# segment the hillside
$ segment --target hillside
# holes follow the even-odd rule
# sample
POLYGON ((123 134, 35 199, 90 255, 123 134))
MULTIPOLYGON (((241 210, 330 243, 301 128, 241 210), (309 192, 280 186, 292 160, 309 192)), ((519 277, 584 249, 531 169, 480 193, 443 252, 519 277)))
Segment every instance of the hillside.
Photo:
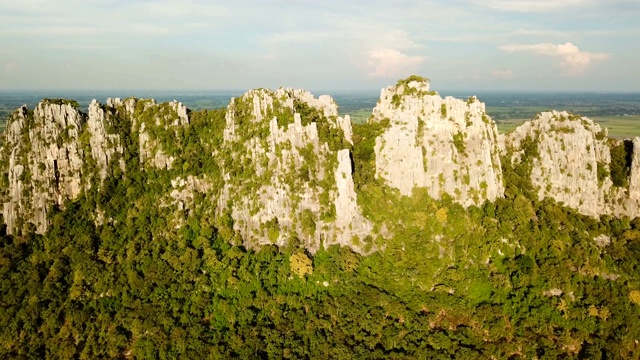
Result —
POLYGON ((2 222, 6 224, 0 244, 2 269, 0 354, 4 357, 94 357, 388 358, 630 357, 639 350, 640 327, 633 324, 640 315, 640 226, 638 141, 608 139, 606 131, 589 119, 568 113, 548 112, 502 136, 478 99, 441 98, 424 78, 414 76, 382 90, 380 99, 367 124, 352 125, 348 116, 341 117, 332 98, 294 89, 252 90, 232 100, 226 109, 191 111, 177 101, 159 104, 150 99, 111 99, 104 104, 93 101, 85 114, 72 100, 45 99, 32 111, 22 106, 9 119, 0 151, 2 222))

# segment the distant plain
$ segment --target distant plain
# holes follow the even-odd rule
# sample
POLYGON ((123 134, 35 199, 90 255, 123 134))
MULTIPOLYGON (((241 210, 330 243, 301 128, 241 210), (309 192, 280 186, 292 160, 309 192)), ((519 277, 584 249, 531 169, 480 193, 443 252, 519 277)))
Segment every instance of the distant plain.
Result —
MULTIPOLYGON (((487 113, 497 123, 498 129, 501 133, 509 132, 523 122, 534 118, 537 113, 551 110, 566 111, 588 117, 608 129, 610 137, 627 138, 640 136, 640 93, 538 93, 489 91, 485 92, 463 91, 441 91, 440 95, 465 99, 474 94, 485 104, 487 113)), ((190 108, 196 110, 201 109, 226 107, 232 97, 241 95, 244 91, 240 90, 218 91, 146 91, 142 90, 84 91, 5 91, 0 91, 0 132, 4 129, 6 120, 13 111, 24 103, 32 110, 42 98, 64 98, 78 101, 81 110, 85 112, 92 99, 96 99, 102 103, 109 97, 125 97, 153 98, 160 102, 175 100, 180 101, 190 108)), ((331 94, 339 106, 339 114, 349 115, 354 123, 365 123, 370 116, 379 96, 378 92, 350 92, 312 91, 313 95, 331 94)))

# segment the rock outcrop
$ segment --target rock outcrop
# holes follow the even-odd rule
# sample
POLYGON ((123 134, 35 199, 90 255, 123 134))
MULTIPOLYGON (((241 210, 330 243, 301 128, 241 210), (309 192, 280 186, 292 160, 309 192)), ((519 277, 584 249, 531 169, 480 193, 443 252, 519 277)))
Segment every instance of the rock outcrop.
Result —
POLYGON ((120 176, 125 170, 125 147, 133 145, 137 148, 134 155, 140 159, 141 166, 149 164, 158 168, 170 168, 175 156, 165 154, 164 143, 175 141, 177 128, 186 126, 188 119, 187 109, 180 103, 174 102, 158 105, 152 100, 129 99, 108 99, 106 106, 94 101, 89 105, 88 114, 80 112, 72 101, 56 99, 41 101, 32 113, 24 106, 17 110, 8 121, 1 153, 3 171, 6 175, 1 190, 2 210, 8 233, 19 232, 32 223, 37 233, 44 233, 48 226, 48 211, 53 206, 63 209, 65 201, 77 198, 81 193, 101 184, 110 175, 120 176), (151 137, 149 129, 154 133, 151 137))
POLYGON ((423 187, 428 189, 431 196, 438 199, 445 193, 464 206, 478 205, 487 200, 491 201, 502 196, 504 191, 499 154, 497 126, 486 114, 484 105, 473 96, 467 102, 450 97, 442 98, 430 90, 428 80, 415 77, 402 81, 395 86, 391 86, 382 90, 380 99, 373 111, 373 121, 381 122, 388 121, 389 126, 382 135, 377 138, 375 148, 377 175, 405 195, 410 195, 413 187, 423 187))
POLYGON ((107 107, 113 116, 126 119, 131 122, 131 131, 138 137, 139 149, 139 159, 141 164, 149 164, 157 168, 171 169, 176 157, 167 153, 166 145, 169 141, 163 141, 156 136, 161 133, 170 136, 172 141, 178 138, 176 130, 189 124, 188 111, 184 105, 178 102, 174 101, 168 103, 158 104, 152 99, 141 100, 133 98, 124 99, 117 98, 108 100, 107 107))
POLYGON ((353 170, 349 154, 351 127, 349 120, 337 116, 337 106, 330 97, 324 96, 317 99, 304 90, 280 89, 274 92, 266 90, 252 90, 240 98, 234 99, 228 108, 221 167, 224 172, 225 184, 219 200, 220 212, 230 212, 234 222, 234 228, 249 244, 285 244, 294 240, 299 241, 308 249, 315 251, 322 244, 326 246, 333 244, 349 245, 361 251, 371 250, 359 245, 360 241, 370 235, 373 225, 361 215, 357 205, 352 176, 353 170))
MULTIPOLYGON (((102 181, 107 177, 109 166, 112 159, 117 156, 118 167, 123 171, 125 167, 123 158, 124 152, 120 137, 117 133, 110 133, 106 130, 114 127, 114 117, 107 111, 94 99, 89 106, 88 111, 88 117, 86 126, 89 138, 89 143, 86 148, 90 149, 91 158, 95 161, 99 177, 102 181)), ((90 187, 91 183, 86 186, 90 187)))
POLYGON ((505 154, 509 154, 511 162, 516 165, 524 165, 530 169, 529 174, 533 191, 538 199, 551 198, 586 215, 597 216, 606 214, 617 216, 627 215, 633 217, 640 215, 640 137, 631 141, 608 139, 606 129, 602 129, 590 119, 563 112, 552 111, 539 114, 534 120, 522 124, 504 137, 502 146, 505 154))
POLYGON ((36 231, 42 233, 47 229, 47 212, 51 206, 61 206, 65 200, 76 197, 81 192, 83 156, 78 137, 85 123, 83 115, 69 103, 49 101, 45 100, 38 105, 33 113, 29 112, 25 106, 16 111, 8 122, 2 153, 3 160, 7 161, 6 182, 2 188, 4 195, 3 213, 9 232, 16 227, 21 227, 27 223, 35 224, 36 231))
MULTIPOLYGON (((230 215, 233 229, 249 246, 273 243, 283 245, 296 240, 313 252, 321 245, 342 244, 363 252, 372 250, 372 224, 362 216, 357 204, 352 175, 350 119, 338 116, 336 103, 328 96, 315 97, 303 90, 281 89, 277 91, 253 90, 229 104, 224 128, 212 129, 223 140, 216 149, 209 139, 193 138, 200 129, 190 130, 190 112, 179 102, 159 104, 152 100, 124 99, 108 99, 105 106, 93 100, 86 115, 66 100, 43 101, 32 114, 23 106, 9 120, 2 152, 2 170, 7 174, 2 195, 3 213, 9 233, 19 233, 31 222, 39 233, 44 233, 48 226, 47 210, 52 206, 63 208, 67 200, 73 200, 83 193, 95 197, 96 209, 95 222, 115 221, 104 213, 103 204, 110 201, 110 190, 103 191, 105 186, 118 186, 110 178, 128 178, 130 172, 151 173, 157 206, 167 209, 172 218, 166 220, 171 227, 181 226, 192 209, 206 207, 209 214, 230 215), (186 140, 197 148, 203 158, 210 156, 207 167, 190 168, 189 159, 182 157, 186 140), (211 143, 205 150, 198 147, 203 143, 211 143)), ((138 194, 143 184, 130 183, 127 194, 138 194)), ((134 176, 130 181, 149 177, 134 176)))

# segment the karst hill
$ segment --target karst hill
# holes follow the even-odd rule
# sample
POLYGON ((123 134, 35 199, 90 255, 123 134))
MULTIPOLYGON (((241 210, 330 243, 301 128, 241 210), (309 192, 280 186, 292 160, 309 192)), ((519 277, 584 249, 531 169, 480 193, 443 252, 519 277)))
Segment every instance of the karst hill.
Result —
POLYGON ((153 203, 168 228, 179 228, 193 216, 207 222, 228 239, 250 246, 297 243, 313 252, 322 245, 345 244, 363 253, 382 247, 391 230, 383 214, 371 215, 371 205, 362 188, 376 186, 387 196, 411 196, 416 189, 423 189, 434 199, 446 197, 465 207, 478 206, 517 192, 538 200, 550 198, 585 215, 639 216, 640 210, 640 140, 613 140, 592 120, 563 112, 545 112, 506 135, 499 135, 494 121, 486 114, 484 104, 475 97, 463 100, 440 96, 430 89, 428 80, 414 75, 382 90, 379 100, 367 124, 352 127, 349 116, 340 116, 336 103, 328 96, 315 97, 307 91, 295 89, 251 90, 230 102, 225 110, 191 111, 178 102, 158 104, 152 99, 109 99, 105 105, 93 100, 85 114, 72 100, 44 99, 33 111, 21 106, 8 120, 0 152, 2 214, 9 233, 22 233, 30 229, 43 234, 49 226, 50 214, 81 198, 84 204, 93 208, 95 224, 111 223, 115 226, 138 216, 135 205, 153 203), (127 219, 114 216, 123 199, 134 204, 127 219))

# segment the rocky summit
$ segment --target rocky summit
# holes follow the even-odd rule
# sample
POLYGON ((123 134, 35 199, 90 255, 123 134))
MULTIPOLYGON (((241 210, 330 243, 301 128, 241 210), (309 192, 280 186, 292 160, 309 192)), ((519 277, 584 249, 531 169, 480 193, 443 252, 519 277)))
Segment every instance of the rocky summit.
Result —
POLYGON ((443 194, 447 194, 464 206, 479 205, 487 200, 491 201, 502 196, 504 192, 499 154, 497 125, 485 114, 485 105, 473 97, 465 101, 449 97, 443 99, 436 93, 429 90, 429 82, 425 79, 415 77, 402 81, 395 85, 382 90, 379 102, 373 111, 373 122, 388 122, 388 127, 382 135, 376 139, 375 151, 376 155, 376 173, 391 186, 399 189, 402 194, 409 195, 414 187, 427 188, 433 198, 439 199, 443 194))
POLYGON ((353 170, 350 156, 351 140, 351 119, 339 117, 335 102, 326 95, 317 99, 304 90, 280 89, 274 92, 266 90, 253 90, 232 101, 227 110, 223 147, 217 152, 222 155, 220 164, 224 174, 224 184, 218 197, 218 209, 223 212, 230 211, 236 230, 242 238, 247 238, 258 244, 274 243, 282 246, 295 237, 308 249, 315 251, 322 242, 326 245, 336 244, 349 245, 353 237, 362 238, 370 235, 373 226, 361 213, 357 204, 352 176, 353 170))
POLYGON ((20 233, 34 227, 39 234, 48 231, 50 213, 65 208, 69 202, 82 197, 94 208, 94 223, 115 225, 141 215, 132 210, 127 219, 113 218, 111 208, 120 206, 112 201, 114 189, 126 189, 128 200, 155 204, 167 226, 177 230, 197 215, 201 224, 212 223, 224 238, 250 246, 299 244, 312 252, 332 244, 346 245, 364 254, 383 247, 390 230, 386 220, 365 215, 357 180, 364 160, 356 154, 367 153, 375 179, 389 195, 410 196, 420 188, 433 198, 447 197, 464 207, 479 206, 511 194, 515 185, 533 193, 539 199, 550 198, 587 215, 639 216, 640 210, 640 139, 629 140, 609 139, 605 130, 586 118, 562 112, 544 112, 507 135, 499 136, 494 121, 486 114, 484 104, 474 96, 467 99, 443 98, 430 89, 428 79, 412 76, 384 89, 368 123, 358 126, 375 128, 369 152, 360 150, 349 116, 340 116, 335 101, 326 95, 317 98, 307 91, 294 89, 252 90, 232 100, 226 109, 192 112, 177 101, 160 104, 151 99, 109 99, 105 105, 94 100, 84 114, 73 101, 46 98, 32 111, 23 106, 15 111, 8 121, 0 152, 2 214, 8 233, 20 233))
POLYGON ((524 123, 503 138, 503 152, 511 163, 525 170, 523 174, 530 182, 534 193, 538 199, 551 198, 586 215, 592 216, 607 215, 637 217, 640 213, 640 137, 632 140, 608 139, 607 130, 587 118, 563 112, 552 111, 539 114, 534 120, 524 123))

